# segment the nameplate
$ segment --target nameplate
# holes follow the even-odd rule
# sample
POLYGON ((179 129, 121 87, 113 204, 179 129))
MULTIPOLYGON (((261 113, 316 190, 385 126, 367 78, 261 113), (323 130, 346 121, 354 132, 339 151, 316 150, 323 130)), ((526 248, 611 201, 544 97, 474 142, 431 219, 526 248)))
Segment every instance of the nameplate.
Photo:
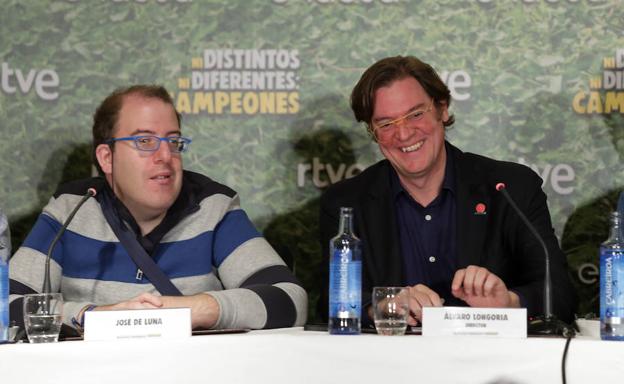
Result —
POLYGON ((423 307, 422 336, 481 336, 511 338, 527 338, 527 321, 526 308, 482 308, 460 307, 423 307))
POLYGON ((190 308, 168 308, 162 309, 119 310, 107 311, 90 311, 85 313, 84 326, 84 341, 90 341, 129 339, 158 338, 174 339, 179 338, 186 338, 191 336, 191 313, 190 308))

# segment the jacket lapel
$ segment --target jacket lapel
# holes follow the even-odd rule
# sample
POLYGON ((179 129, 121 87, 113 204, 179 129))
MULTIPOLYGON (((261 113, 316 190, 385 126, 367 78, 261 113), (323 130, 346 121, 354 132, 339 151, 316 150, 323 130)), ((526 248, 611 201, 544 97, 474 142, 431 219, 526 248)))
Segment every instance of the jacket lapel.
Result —
POLYGON ((367 268, 370 272, 372 281, 379 282, 388 285, 400 284, 402 280, 401 271, 401 260, 399 239, 394 210, 394 201, 389 187, 390 171, 390 165, 386 159, 385 166, 381 166, 375 182, 371 183, 371 189, 368 193, 363 195, 361 228, 365 228, 367 235, 362 237, 368 239, 369 244, 365 244, 364 256, 367 263, 373 268, 367 268))
POLYGON ((486 237, 491 205, 491 194, 488 189, 487 181, 479 179, 476 175, 484 174, 476 168, 475 164, 458 149, 449 145, 455 161, 457 184, 457 219, 456 223, 458 268, 462 268, 471 265, 480 265, 484 259, 486 250, 484 246, 486 237))

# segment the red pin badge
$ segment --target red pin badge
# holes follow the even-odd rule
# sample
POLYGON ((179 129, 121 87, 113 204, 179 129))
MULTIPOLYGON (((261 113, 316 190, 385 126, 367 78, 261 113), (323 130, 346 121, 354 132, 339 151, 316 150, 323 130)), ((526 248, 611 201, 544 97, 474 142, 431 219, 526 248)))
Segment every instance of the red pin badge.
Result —
POLYGON ((484 215, 487 213, 486 210, 486 205, 483 203, 479 203, 475 205, 475 210, 474 214, 477 215, 484 215))

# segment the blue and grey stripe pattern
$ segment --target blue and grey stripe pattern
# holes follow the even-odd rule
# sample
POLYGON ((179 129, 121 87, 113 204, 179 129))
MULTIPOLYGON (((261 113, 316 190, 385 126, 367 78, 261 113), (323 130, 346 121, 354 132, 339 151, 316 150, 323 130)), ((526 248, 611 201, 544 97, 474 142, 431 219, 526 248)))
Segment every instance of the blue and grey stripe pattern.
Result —
MULTIPOLYGON (((200 191, 199 207, 183 218, 165 234, 153 253, 153 259, 184 295, 190 295, 202 292, 210 293, 220 305, 221 314, 216 328, 248 327, 257 329, 303 325, 307 314, 307 295, 280 258, 255 228, 240 206, 238 196, 228 189, 200 175, 186 172, 184 182, 193 184, 192 188, 183 190, 200 191)), ((69 324, 80 309, 88 304, 103 305, 127 300, 143 292, 157 292, 145 277, 137 281, 137 267, 117 239, 103 216, 100 205, 95 198, 91 198, 80 209, 55 249, 52 258, 52 290, 62 292, 66 302, 65 323, 69 324)), ((84 188, 76 193, 61 193, 51 199, 22 246, 11 259, 10 274, 16 288, 10 300, 15 300, 28 290, 40 291, 47 248, 66 217, 81 197, 84 188)))

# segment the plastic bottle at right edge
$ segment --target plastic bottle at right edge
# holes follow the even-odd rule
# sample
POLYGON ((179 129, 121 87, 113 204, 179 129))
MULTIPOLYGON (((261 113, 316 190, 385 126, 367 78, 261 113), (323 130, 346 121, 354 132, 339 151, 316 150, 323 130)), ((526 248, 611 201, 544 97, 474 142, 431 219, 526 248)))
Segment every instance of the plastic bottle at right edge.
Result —
POLYGON ((0 342, 6 342, 8 339, 9 315, 9 288, 8 265, 8 257, 10 253, 10 240, 8 234, 8 224, 5 216, 0 211, 0 342))
POLYGON ((0 343, 8 340, 9 312, 8 294, 9 294, 8 266, 7 262, 0 257, 0 343))
POLYGON ((617 211, 611 214, 611 226, 609 238, 600 246, 600 332, 602 340, 624 340, 624 244, 621 233, 622 225, 622 218, 617 211))

